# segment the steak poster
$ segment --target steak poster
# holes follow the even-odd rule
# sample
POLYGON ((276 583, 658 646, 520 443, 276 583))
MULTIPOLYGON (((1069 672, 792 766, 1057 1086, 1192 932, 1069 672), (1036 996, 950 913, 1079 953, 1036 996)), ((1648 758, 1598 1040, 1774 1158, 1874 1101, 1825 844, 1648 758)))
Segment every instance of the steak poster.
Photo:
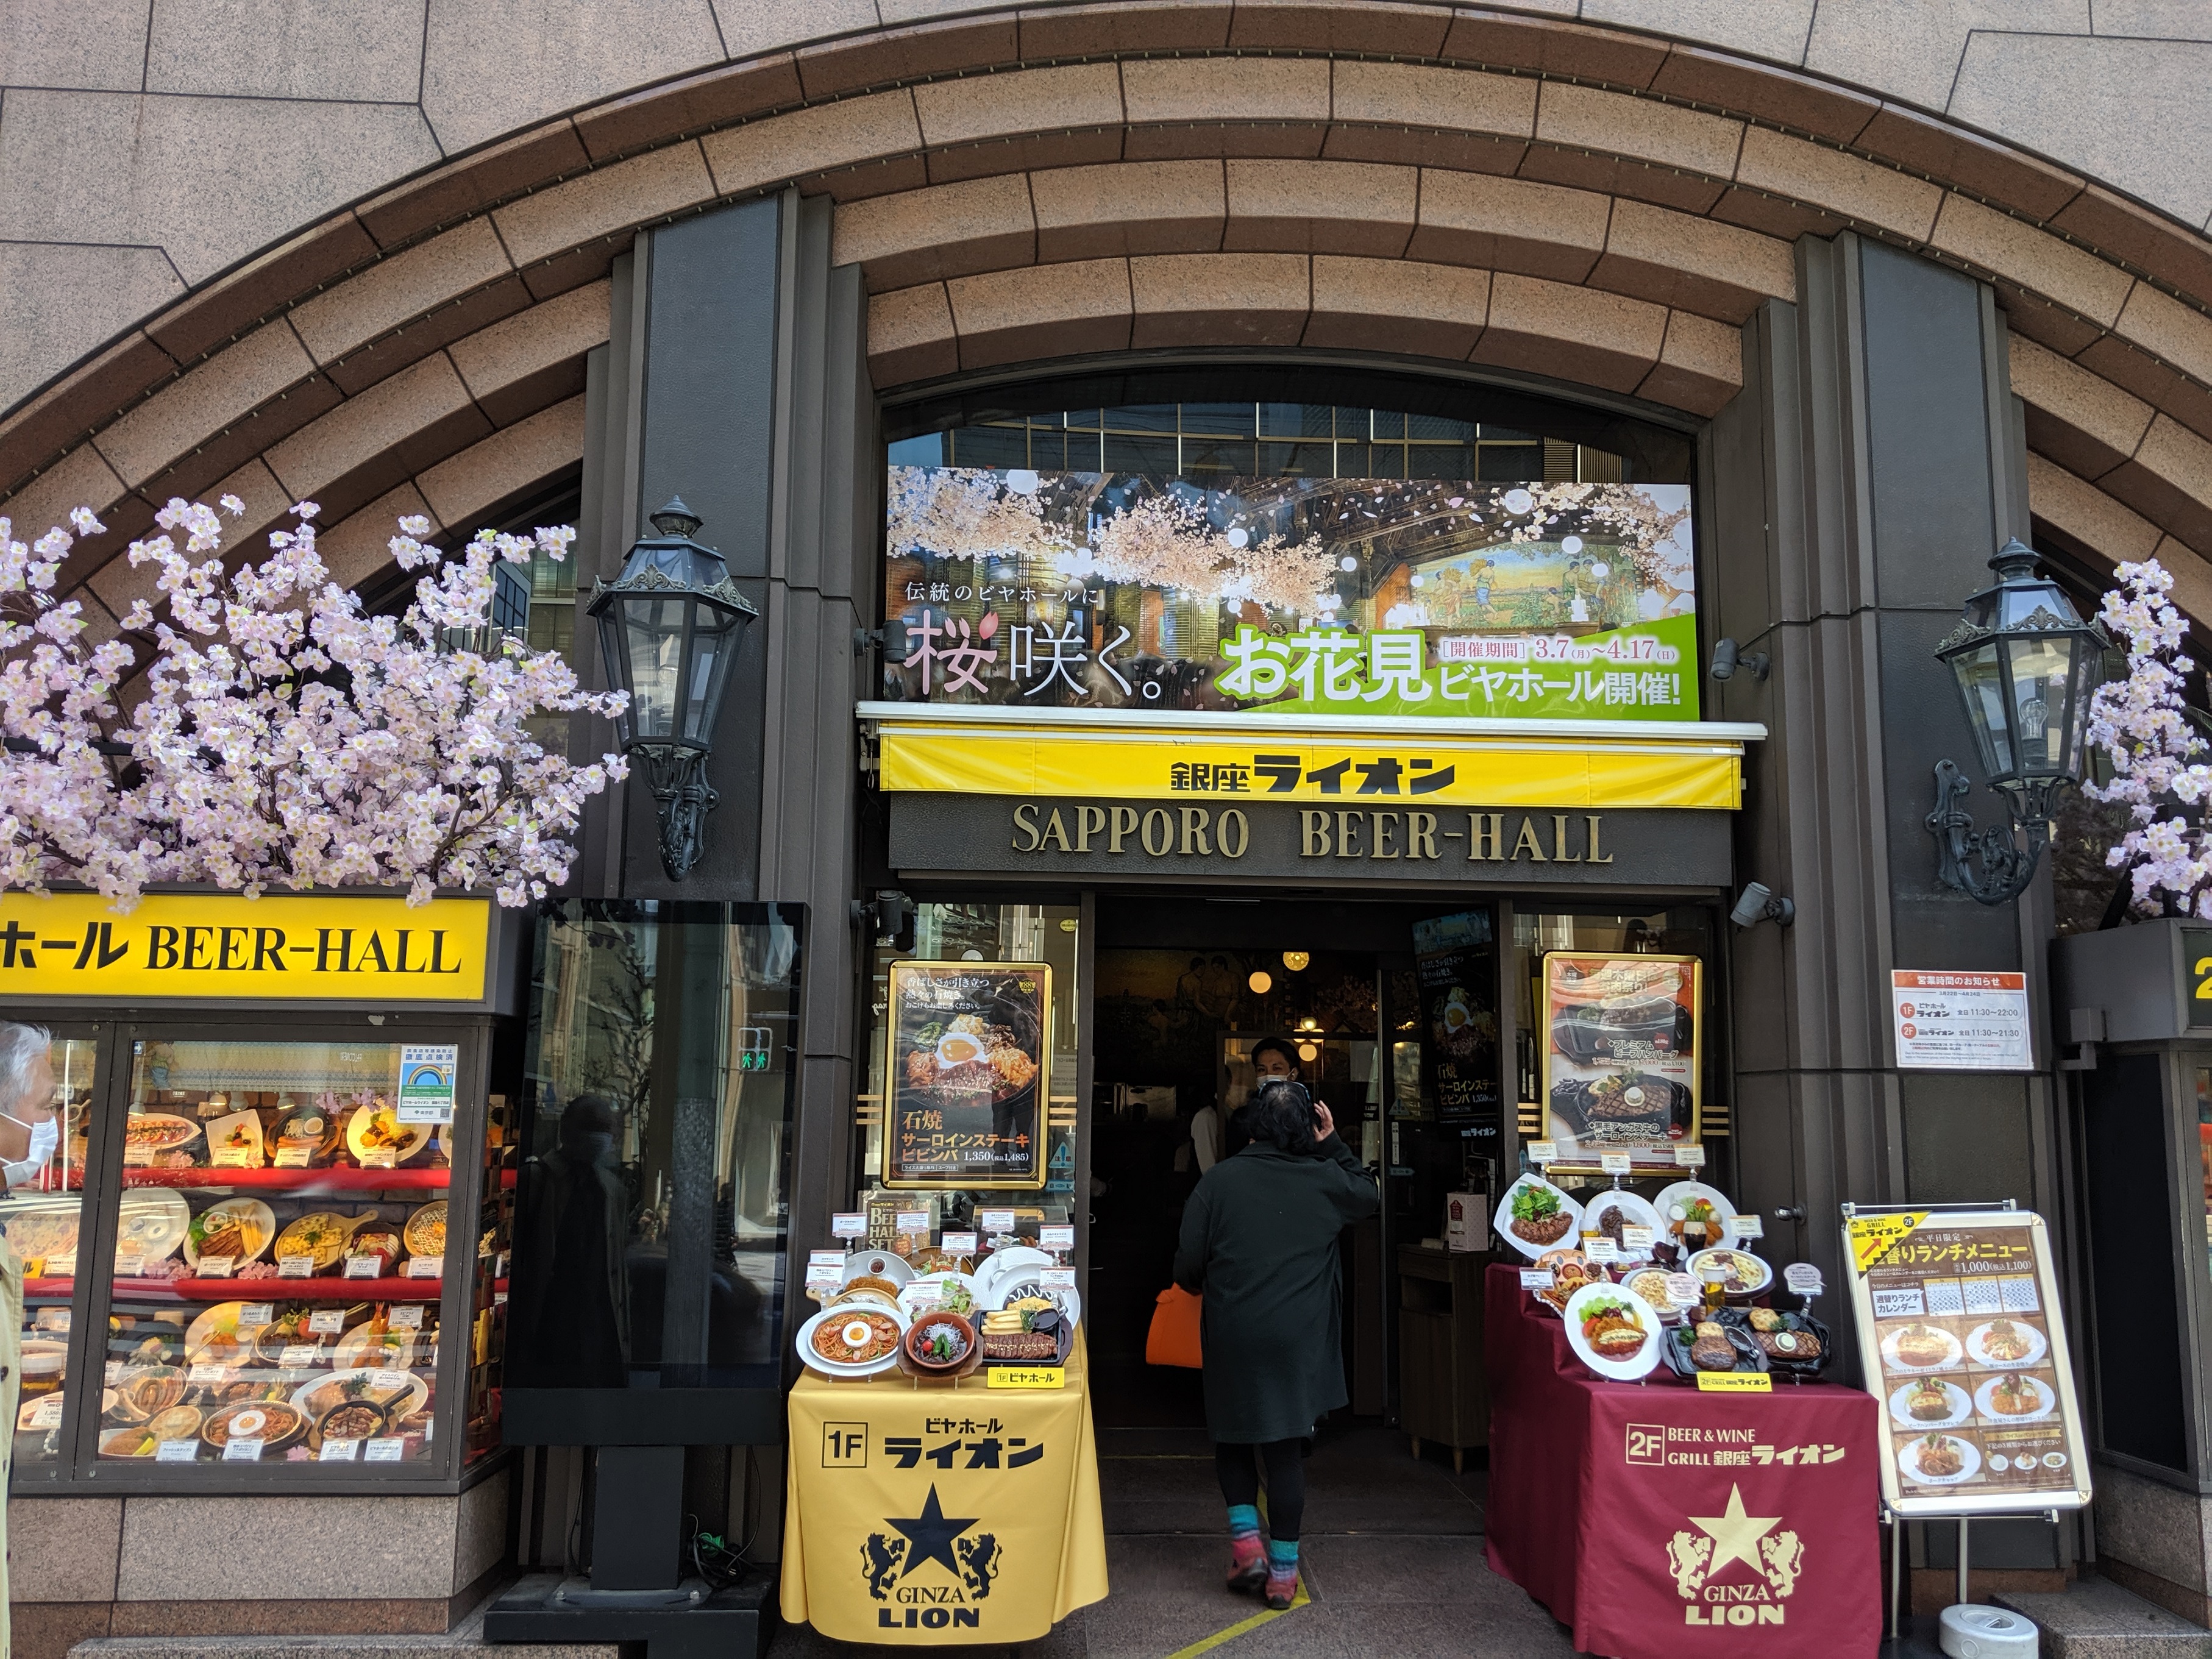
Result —
POLYGON ((1602 1153, 1629 1153, 1637 1167, 1674 1169, 1676 1147, 1699 1144, 1701 965, 1696 957, 1554 951, 1542 957, 1542 1004, 1546 1137, 1559 1147, 1556 1168, 1596 1170, 1602 1153))
POLYGON ((2089 1474, 2042 1218, 2020 1210, 1966 1212, 1894 1212, 1852 1215, 1845 1230, 1854 1264, 1854 1297, 1867 1384, 1883 1406, 1882 1480, 1887 1501, 1901 1515, 1975 1514, 2080 1506, 2090 1499, 2089 1474))
POLYGON ((887 1188, 1042 1188, 1046 1176, 1040 1095, 1050 1072, 1048 1043, 1051 973, 1048 964, 965 962, 892 963, 890 981, 890 1092, 882 1174, 887 1188))

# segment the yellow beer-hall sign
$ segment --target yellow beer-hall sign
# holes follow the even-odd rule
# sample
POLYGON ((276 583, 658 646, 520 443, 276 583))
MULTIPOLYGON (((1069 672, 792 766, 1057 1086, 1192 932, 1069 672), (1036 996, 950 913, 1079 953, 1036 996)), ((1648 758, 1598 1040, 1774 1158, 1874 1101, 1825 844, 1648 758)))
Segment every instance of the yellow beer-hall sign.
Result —
POLYGON ((0 896, 0 997, 50 1001, 174 1000, 372 1000, 380 1003, 478 1003, 485 998, 491 922, 489 900, 444 897, 412 908, 398 897, 206 894, 151 894, 123 915, 97 894, 58 894, 44 897, 16 893, 0 896))

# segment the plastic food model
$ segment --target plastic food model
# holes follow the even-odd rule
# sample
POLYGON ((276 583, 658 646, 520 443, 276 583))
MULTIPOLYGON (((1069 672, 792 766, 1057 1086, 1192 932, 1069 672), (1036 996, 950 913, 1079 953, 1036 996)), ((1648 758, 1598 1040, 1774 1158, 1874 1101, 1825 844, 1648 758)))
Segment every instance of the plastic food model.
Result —
POLYGON ((1740 1356, 1720 1324, 1711 1322, 1700 1322, 1694 1328, 1694 1338, 1690 1349, 1691 1361, 1701 1370, 1717 1371, 1734 1370, 1737 1365, 1740 1356))
POLYGON ((1553 1192, 1544 1187, 1526 1184, 1513 1196, 1511 1227, 1516 1235, 1531 1243, 1544 1244, 1555 1243, 1565 1235, 1573 1220, 1553 1192))

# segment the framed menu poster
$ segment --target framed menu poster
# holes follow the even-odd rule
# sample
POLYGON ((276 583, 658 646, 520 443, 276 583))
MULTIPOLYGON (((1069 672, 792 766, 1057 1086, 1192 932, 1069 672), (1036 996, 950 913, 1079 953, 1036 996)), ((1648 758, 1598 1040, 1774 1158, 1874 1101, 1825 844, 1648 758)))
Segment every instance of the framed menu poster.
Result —
POLYGON ((2091 1479, 2045 1222, 2034 1212, 2017 1210, 1868 1211, 1846 1207, 1844 1237, 1864 1377, 1882 1413, 1881 1475, 1884 1498, 1894 1513, 1909 1517, 2033 1511, 2085 1506, 2091 1500, 2091 1479))
POLYGON ((1049 1030, 1052 970, 1047 963, 895 962, 890 968, 889 1106, 881 1176, 887 1188, 1042 1188, 1046 1178, 1042 1096, 1050 1075, 1049 1030))
POLYGON ((1559 1170, 1598 1171, 1604 1153, 1628 1153, 1634 1167, 1674 1169, 1676 1147, 1700 1144, 1702 964, 1693 957, 1562 951, 1543 956, 1540 988, 1544 1031, 1544 1139, 1557 1145, 1559 1170))

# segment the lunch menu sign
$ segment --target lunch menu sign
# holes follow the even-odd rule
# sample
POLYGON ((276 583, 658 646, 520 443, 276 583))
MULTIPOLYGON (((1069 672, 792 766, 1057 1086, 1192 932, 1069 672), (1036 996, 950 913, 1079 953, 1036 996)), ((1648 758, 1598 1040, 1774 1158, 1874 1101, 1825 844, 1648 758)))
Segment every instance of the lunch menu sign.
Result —
POLYGON ((1885 1501, 1899 1516, 1969 1515, 2080 1507, 2091 1499, 2089 1471, 2045 1225, 2040 1216, 2018 1210, 1848 1212, 1844 1243, 1854 1267, 1852 1291, 1865 1376, 1882 1410, 1881 1476, 1885 1501))

